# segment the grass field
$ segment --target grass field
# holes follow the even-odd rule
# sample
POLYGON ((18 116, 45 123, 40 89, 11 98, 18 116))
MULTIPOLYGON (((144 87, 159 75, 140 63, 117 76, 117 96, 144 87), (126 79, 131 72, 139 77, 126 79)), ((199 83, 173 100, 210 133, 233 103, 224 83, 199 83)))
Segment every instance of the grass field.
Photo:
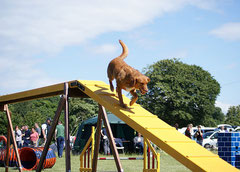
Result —
MULTIPOLYGON (((188 169, 173 158, 164 152, 161 152, 160 163, 160 171, 163 172, 186 172, 191 170, 188 170, 188 169)), ((131 172, 142 171, 143 169, 143 160, 121 160, 121 163, 125 172, 131 172)), ((98 160, 98 166, 97 171, 117 171, 116 167, 115 162, 114 160, 98 160)), ((57 160, 53 168, 51 169, 46 169, 43 171, 48 172, 64 172, 65 170, 65 159, 63 155, 63 158, 57 158, 57 160)), ((74 172, 79 172, 80 163, 79 158, 79 156, 76 156, 72 155, 71 158, 71 171, 74 172)), ((126 155, 120 154, 120 157, 134 157, 138 156, 142 157, 143 156, 137 155, 126 155)), ((11 172, 15 172, 19 170, 13 169, 12 169, 8 171, 11 172)), ((5 172, 4 168, 0 168, 0 172, 5 172)), ((100 155, 101 158, 104 155, 100 155)))

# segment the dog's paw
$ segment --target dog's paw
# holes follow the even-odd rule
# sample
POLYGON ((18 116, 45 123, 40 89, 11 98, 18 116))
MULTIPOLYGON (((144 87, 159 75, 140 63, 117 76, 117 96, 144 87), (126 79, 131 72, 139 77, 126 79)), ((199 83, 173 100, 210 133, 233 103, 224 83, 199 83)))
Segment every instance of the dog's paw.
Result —
POLYGON ((128 108, 127 104, 121 104, 120 106, 123 108, 127 109, 128 108))
POLYGON ((114 87, 110 85, 110 89, 113 93, 114 91, 114 87))

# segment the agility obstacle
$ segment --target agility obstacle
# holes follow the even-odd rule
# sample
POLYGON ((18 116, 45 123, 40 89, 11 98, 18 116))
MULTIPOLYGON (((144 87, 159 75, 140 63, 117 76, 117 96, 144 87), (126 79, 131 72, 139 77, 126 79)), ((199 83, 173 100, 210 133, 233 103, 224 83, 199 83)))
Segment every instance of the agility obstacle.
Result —
MULTIPOLYGON (((118 156, 118 160, 116 160, 116 154, 118 155, 118 154, 117 150, 112 147, 111 146, 112 150, 115 154, 113 153, 114 157, 98 157, 98 153, 95 157, 95 159, 100 160, 115 160, 116 164, 116 165, 121 166, 120 161, 121 160, 143 160, 143 172, 160 172, 160 153, 157 153, 148 139, 144 138, 144 147, 143 151, 144 151, 143 155, 145 156, 141 157, 120 157, 118 156)), ((80 154, 80 166, 79 171, 82 172, 92 172, 93 170, 92 168, 94 165, 97 166, 97 161, 93 162, 94 152, 94 150, 99 150, 99 147, 95 149, 95 146, 97 142, 95 144, 95 127, 92 127, 92 133, 80 154)), ((101 128, 101 120, 99 120, 97 124, 97 127, 101 128)), ((109 140, 113 140, 114 145, 115 143, 113 137, 109 136, 108 135, 109 140)), ((111 130, 110 126, 107 126, 107 130, 111 130)), ((98 117, 101 118, 101 117, 102 116, 98 117)))
MULTIPOLYGON (((58 95, 62 95, 57 109, 49 135, 37 168, 37 172, 41 171, 44 161, 46 157, 50 142, 52 139, 61 112, 64 108, 65 114, 65 132, 66 172, 71 171, 70 155, 69 124, 68 97, 78 97, 82 98, 89 97, 99 103, 99 110, 102 111, 103 107, 107 109, 135 130, 141 133, 145 137, 171 156, 177 160, 188 168, 193 171, 215 171, 220 172, 231 171, 236 172, 239 170, 226 162, 217 155, 207 150, 192 140, 183 135, 174 128, 163 121, 137 104, 135 104, 127 109, 123 108, 119 105, 119 100, 116 94, 111 91, 109 85, 101 81, 76 80, 49 86, 7 95, 0 96, 0 111, 6 112, 7 120, 8 124, 7 151, 10 151, 10 137, 12 137, 14 149, 19 167, 19 171, 22 171, 20 158, 17 149, 16 141, 13 135, 13 131, 11 119, 11 113, 8 108, 8 104, 20 102, 58 95)), ((92 171, 96 171, 97 158, 100 135, 98 133, 98 129, 97 127, 95 142, 95 146, 92 167, 92 171)), ((123 95, 124 102, 128 104, 130 103, 130 99, 123 95)), ((117 170, 121 172, 122 168, 120 163, 117 166, 117 170)), ((115 162, 120 160, 116 153, 115 162)))
MULTIPOLYGON (((28 147, 24 147, 20 149, 18 149, 18 150, 21 161, 22 167, 23 170, 27 171, 36 170, 37 167, 39 163, 41 155, 43 151, 43 147, 38 147, 34 148, 28 147)), ((10 148, 9 150, 9 154, 7 157, 7 151, 4 147, 0 149, 0 166, 5 166, 7 161, 10 163, 8 163, 9 167, 14 167, 18 166, 17 161, 16 154, 14 150, 15 149, 10 148), (7 159, 8 156, 8 161, 7 159)), ((56 156, 54 152, 50 147, 47 153, 47 157, 44 162, 43 167, 43 169, 50 168, 52 168, 54 165, 56 161, 56 156)), ((2 140, 5 145, 7 144, 7 140, 5 136, 0 136, 0 143, 2 140)))

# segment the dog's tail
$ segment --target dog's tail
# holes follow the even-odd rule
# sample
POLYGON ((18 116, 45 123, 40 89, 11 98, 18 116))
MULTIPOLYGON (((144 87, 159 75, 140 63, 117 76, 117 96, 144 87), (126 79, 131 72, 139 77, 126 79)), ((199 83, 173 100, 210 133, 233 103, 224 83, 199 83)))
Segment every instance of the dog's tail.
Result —
POLYGON ((121 55, 118 57, 117 58, 123 59, 122 60, 126 58, 128 54, 128 49, 126 45, 120 40, 119 41, 120 45, 121 44, 123 50, 121 55))

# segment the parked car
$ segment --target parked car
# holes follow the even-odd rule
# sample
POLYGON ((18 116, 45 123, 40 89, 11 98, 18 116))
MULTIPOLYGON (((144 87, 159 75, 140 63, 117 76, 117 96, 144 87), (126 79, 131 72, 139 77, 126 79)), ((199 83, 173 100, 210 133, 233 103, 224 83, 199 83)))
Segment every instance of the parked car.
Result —
POLYGON ((240 132, 240 127, 237 127, 232 131, 236 132, 240 132))
POLYGON ((215 130, 215 131, 219 131, 220 130, 223 125, 225 129, 229 132, 233 131, 234 129, 231 125, 227 124, 219 124, 215 130))
POLYGON ((208 148, 217 148, 217 147, 218 131, 209 131, 211 132, 207 132, 203 134, 203 144, 202 142, 203 147, 208 148))
MULTIPOLYGON (((202 126, 201 129, 203 133, 203 134, 210 131, 214 131, 216 129, 213 127, 206 127, 202 126)), ((185 134, 185 131, 187 127, 183 127, 183 128, 177 130, 183 134, 185 134)), ((197 130, 197 127, 193 127, 193 136, 197 130)))

